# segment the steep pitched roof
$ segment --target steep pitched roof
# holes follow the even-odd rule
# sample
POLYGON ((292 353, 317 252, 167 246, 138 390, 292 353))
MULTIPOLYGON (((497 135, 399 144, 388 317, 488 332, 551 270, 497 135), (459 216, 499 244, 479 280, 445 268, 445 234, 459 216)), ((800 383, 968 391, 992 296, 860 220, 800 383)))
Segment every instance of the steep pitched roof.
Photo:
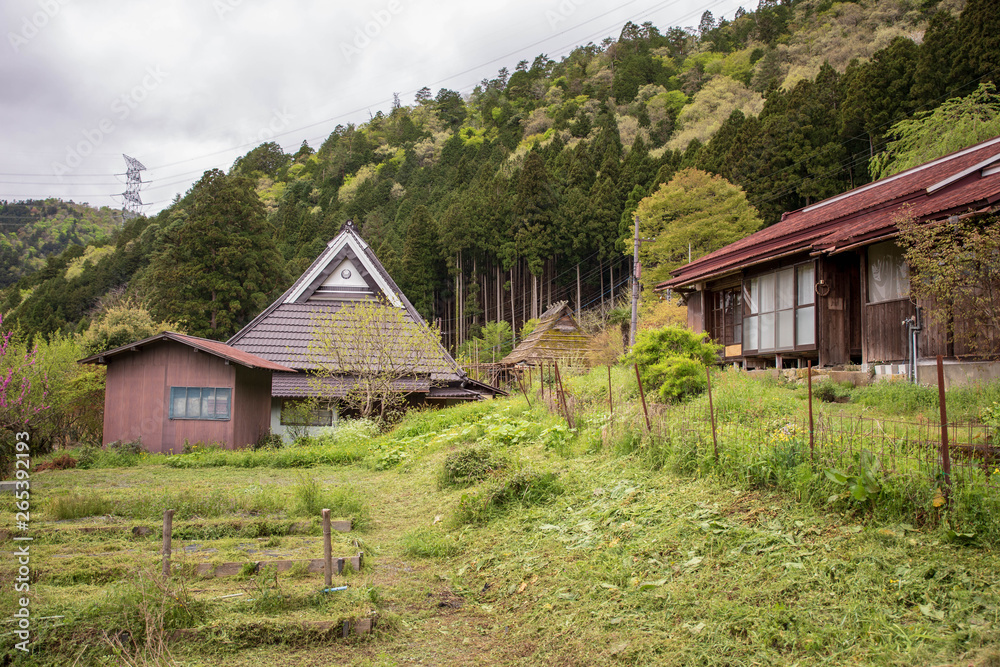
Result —
POLYGON ((180 343, 225 360, 251 369, 256 368, 289 373, 296 373, 293 369, 283 365, 235 348, 220 342, 173 332, 164 332, 126 345, 81 359, 77 363, 86 363, 105 364, 107 359, 124 353, 138 351, 150 344, 169 340, 180 343))
POLYGON ((784 256, 804 252, 835 253, 860 244, 894 236, 897 232, 893 220, 903 207, 918 220, 933 220, 960 213, 989 209, 1000 199, 1000 136, 976 145, 784 215, 781 221, 673 271, 673 278, 656 286, 656 290, 684 286, 784 256))
MULTIPOLYGON (((309 360, 308 346, 316 318, 327 316, 340 310, 345 304, 360 300, 381 299, 388 307, 401 308, 406 315, 404 324, 397 338, 401 353, 405 353, 407 337, 415 336, 426 323, 402 292, 359 234, 352 222, 348 221, 320 255, 286 292, 228 341, 230 345, 273 361, 298 369, 316 368, 309 360)), ((443 346, 438 343, 439 353, 424 360, 413 372, 429 375, 431 380, 457 382, 466 381, 467 376, 443 346)))
POLYGON ((499 363, 506 364, 528 363, 532 364, 538 361, 581 357, 586 354, 590 339, 579 328, 566 301, 561 301, 550 306, 541 316, 534 330, 510 353, 499 363))

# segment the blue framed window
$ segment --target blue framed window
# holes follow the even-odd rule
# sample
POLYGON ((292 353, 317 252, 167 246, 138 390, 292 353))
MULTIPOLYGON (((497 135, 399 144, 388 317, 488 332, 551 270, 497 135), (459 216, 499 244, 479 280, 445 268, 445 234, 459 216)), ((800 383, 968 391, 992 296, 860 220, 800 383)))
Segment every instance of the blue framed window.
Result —
POLYGON ((170 419, 217 420, 229 420, 231 416, 231 408, 232 388, 180 387, 170 387, 170 404, 169 415, 170 419))

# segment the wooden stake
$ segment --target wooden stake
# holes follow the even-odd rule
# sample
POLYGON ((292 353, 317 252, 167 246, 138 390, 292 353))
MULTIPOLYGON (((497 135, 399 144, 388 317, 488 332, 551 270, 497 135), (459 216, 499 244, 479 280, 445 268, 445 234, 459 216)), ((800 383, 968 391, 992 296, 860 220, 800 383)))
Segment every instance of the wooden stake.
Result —
POLYGON ((613 428, 613 394, 611 376, 611 367, 610 364, 607 368, 608 375, 609 397, 610 426, 613 428))
POLYGON ((633 364, 636 376, 644 414, 645 418, 646 430, 647 434, 651 432, 651 425, 648 412, 647 404, 645 399, 644 392, 637 364, 633 364))
POLYGON ((332 570, 333 566, 332 559, 331 527, 330 518, 330 509, 322 509, 323 534, 324 550, 324 563, 325 583, 326 587, 332 586, 332 570))
POLYGON ((518 380, 518 384, 519 384, 523 394, 524 394, 528 407, 531 408, 531 403, 524 385, 521 374, 515 370, 515 373, 518 380))
POLYGON ((713 401, 710 371, 710 368, 706 366, 706 373, 708 385, 707 387, 710 411, 710 416, 713 439, 713 449, 716 462, 719 460, 717 440, 717 435, 713 401))
POLYGON ((163 524, 162 573, 164 578, 169 578, 171 573, 171 551, 172 529, 172 520, 175 510, 169 509, 164 512, 163 524))
POLYGON ((559 385, 559 395, 563 411, 568 424, 571 429, 575 428, 572 418, 569 412, 564 390, 557 362, 553 362, 556 378, 559 385))

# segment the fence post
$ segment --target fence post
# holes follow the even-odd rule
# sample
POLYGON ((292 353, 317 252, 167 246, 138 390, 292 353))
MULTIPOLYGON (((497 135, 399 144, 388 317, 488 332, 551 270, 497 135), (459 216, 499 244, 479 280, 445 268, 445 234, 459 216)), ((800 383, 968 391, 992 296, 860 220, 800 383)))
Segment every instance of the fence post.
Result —
POLYGON ((565 393, 560 374, 557 362, 553 362, 556 378, 559 385, 559 395, 564 414, 568 424, 571 429, 575 428, 573 421, 568 409, 568 405, 565 397, 565 393))
POLYGON ((950 455, 944 381, 943 363, 942 354, 937 355, 937 373, 939 400, 941 429, 941 452, 942 468, 944 479, 944 485, 943 494, 945 498, 946 504, 950 503, 951 483, 951 470, 950 455))
POLYGON ((164 578, 170 577, 171 571, 171 551, 172 529, 172 520, 175 510, 169 509, 164 512, 163 523, 162 573, 164 578))
POLYGON ((607 368, 608 375, 609 397, 610 425, 613 431, 613 391, 611 377, 611 367, 609 364, 607 368))
POLYGON ((718 464, 719 458, 717 440, 716 422, 714 415, 714 410, 710 372, 710 368, 706 365, 707 387, 710 411, 710 416, 713 439, 713 448, 715 460, 718 464))
POLYGON ((646 430, 647 434, 651 432, 651 426, 643 388, 637 364, 633 364, 636 376, 642 405, 645 418, 646 430))
POLYGON ((330 509, 322 509, 323 536, 324 548, 324 562, 325 584, 327 588, 332 587, 332 553, 331 534, 330 509))
POLYGON ((531 407, 531 403, 526 390, 524 386, 522 375, 515 370, 515 373, 518 380, 518 383, 526 400, 529 410, 531 407))
POLYGON ((812 460, 815 461, 814 442, 814 426, 813 409, 812 376, 811 370, 812 368, 810 359, 807 363, 808 406, 809 424, 809 432, 810 452, 812 460))

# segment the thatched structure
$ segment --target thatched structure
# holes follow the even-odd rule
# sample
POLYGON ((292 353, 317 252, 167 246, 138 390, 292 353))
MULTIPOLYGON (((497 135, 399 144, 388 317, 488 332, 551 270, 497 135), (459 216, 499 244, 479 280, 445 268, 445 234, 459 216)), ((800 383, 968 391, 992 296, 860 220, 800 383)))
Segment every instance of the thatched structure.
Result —
POLYGON ((509 354, 499 363, 504 366, 536 366, 553 361, 566 362, 570 365, 580 365, 584 363, 590 341, 590 337, 582 331, 573 316, 573 312, 566 301, 561 301, 550 306, 542 315, 535 329, 509 354))

